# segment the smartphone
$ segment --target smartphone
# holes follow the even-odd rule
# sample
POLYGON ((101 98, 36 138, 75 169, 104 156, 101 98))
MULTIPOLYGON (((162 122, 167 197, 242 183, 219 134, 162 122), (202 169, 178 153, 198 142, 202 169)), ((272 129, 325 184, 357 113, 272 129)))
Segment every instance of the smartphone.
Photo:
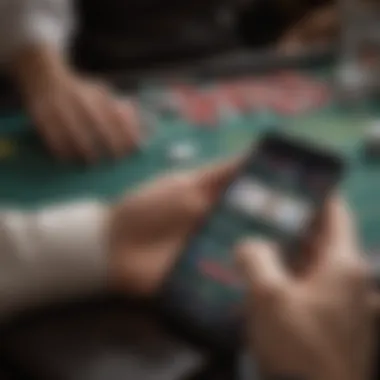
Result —
POLYGON ((337 154, 296 139, 273 132, 265 135, 253 149, 232 181, 222 193, 211 213, 197 228, 184 248, 179 260, 164 286, 159 298, 159 304, 166 321, 170 321, 170 326, 174 327, 198 344, 227 351, 234 350, 240 343, 243 314, 244 283, 236 271, 233 253, 234 246, 242 239, 252 237, 275 241, 282 249, 284 258, 294 261, 294 256, 328 195, 335 188, 342 177, 344 169, 344 159, 337 154))

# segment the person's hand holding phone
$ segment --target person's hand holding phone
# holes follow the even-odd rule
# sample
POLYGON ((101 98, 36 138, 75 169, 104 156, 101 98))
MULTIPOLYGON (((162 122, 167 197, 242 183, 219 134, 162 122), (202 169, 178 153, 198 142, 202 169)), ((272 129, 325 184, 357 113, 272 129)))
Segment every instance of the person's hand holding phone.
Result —
POLYGON ((240 160, 232 160, 225 163, 219 163, 203 168, 171 174, 162 177, 139 188, 115 206, 111 218, 111 236, 110 279, 113 287, 120 291, 131 295, 148 297, 156 295, 162 284, 173 267, 195 225, 205 218, 223 190, 231 180, 240 166, 240 160))
POLYGON ((237 252, 239 265, 247 280, 249 294, 248 299, 248 310, 249 316, 248 335, 254 357, 258 360, 261 371, 271 379, 284 378, 312 380, 357 380, 370 379, 371 366, 374 347, 372 343, 374 314, 373 291, 365 263, 360 253, 351 219, 342 201, 338 199, 332 199, 328 203, 320 224, 314 234, 314 240, 303 253, 307 258, 307 263, 298 274, 290 273, 281 262, 279 254, 274 246, 265 242, 249 241, 242 244, 237 248, 237 252))

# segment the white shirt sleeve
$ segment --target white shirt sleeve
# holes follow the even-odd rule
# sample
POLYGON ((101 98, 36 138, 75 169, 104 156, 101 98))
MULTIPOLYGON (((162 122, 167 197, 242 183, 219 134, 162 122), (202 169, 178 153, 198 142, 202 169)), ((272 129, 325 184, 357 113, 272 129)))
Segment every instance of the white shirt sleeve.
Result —
POLYGON ((43 303, 67 297, 84 296, 99 292, 106 289, 107 283, 108 227, 108 209, 101 204, 88 202, 65 205, 43 210, 43 211, 26 213, 14 211, 0 213, 0 319, 31 306, 39 306, 43 303))
POLYGON ((27 45, 34 44, 44 43, 55 46, 60 49, 64 49, 69 37, 73 30, 74 26, 74 20, 72 0, 0 0, 0 61, 7 61, 13 54, 27 45))

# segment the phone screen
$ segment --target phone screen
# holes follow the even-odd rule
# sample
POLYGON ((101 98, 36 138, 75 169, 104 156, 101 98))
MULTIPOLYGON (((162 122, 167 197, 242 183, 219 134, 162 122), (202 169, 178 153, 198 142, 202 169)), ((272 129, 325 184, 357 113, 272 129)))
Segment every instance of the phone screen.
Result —
POLYGON ((244 238, 253 237, 276 241, 289 256, 297 248, 328 194, 340 179, 343 168, 342 160, 338 156, 280 135, 272 134, 265 136, 247 160, 240 171, 224 192, 212 212, 191 238, 167 283, 162 295, 164 312, 207 344, 228 348, 237 344, 239 340, 239 328, 242 324, 243 308, 244 283, 235 270, 233 251, 235 245, 244 238))

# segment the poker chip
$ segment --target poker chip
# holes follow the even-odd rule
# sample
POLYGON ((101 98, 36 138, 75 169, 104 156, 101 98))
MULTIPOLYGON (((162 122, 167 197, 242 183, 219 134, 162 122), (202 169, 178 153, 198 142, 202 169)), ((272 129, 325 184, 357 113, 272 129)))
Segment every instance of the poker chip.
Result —
POLYGON ((167 157, 170 163, 177 165, 184 164, 194 159, 197 155, 198 151, 196 146, 193 142, 189 141, 182 142, 177 142, 170 145, 167 151, 167 157))
POLYGON ((249 102, 248 92, 245 84, 243 80, 238 80, 240 81, 235 81, 224 84, 218 87, 218 96, 223 99, 224 104, 228 104, 229 107, 235 110, 239 113, 243 113, 249 110, 250 103, 249 102))
POLYGON ((284 73, 278 77, 277 90, 270 102, 270 108, 274 110, 277 113, 288 116, 303 114, 322 107, 328 103, 331 92, 326 84, 317 79, 306 76, 299 75, 297 76, 291 73, 287 77, 284 73))

